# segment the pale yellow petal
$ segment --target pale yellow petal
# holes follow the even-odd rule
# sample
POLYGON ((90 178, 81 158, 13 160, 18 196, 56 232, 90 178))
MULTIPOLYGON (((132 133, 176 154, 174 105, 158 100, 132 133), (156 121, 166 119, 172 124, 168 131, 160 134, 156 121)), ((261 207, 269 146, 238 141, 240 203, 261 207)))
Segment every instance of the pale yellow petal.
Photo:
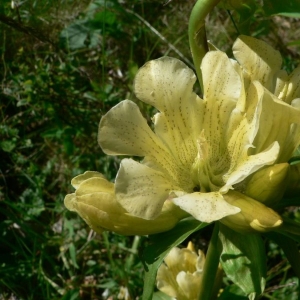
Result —
POLYGON ((203 149, 199 153, 204 162, 216 170, 218 174, 228 167, 228 159, 226 156, 226 139, 229 128, 234 128, 241 117, 241 112, 236 109, 237 103, 240 103, 239 107, 242 111, 244 108, 244 102, 243 104, 244 94, 242 91, 243 84, 236 66, 223 52, 213 51, 206 54, 202 62, 201 68, 203 76, 204 90, 205 113, 203 123, 202 138, 205 142, 206 146, 206 160, 203 156, 203 149))
POLYGON ((101 147, 106 154, 113 155, 129 155, 144 156, 154 154, 152 152, 159 151, 162 146, 160 142, 150 128, 141 113, 137 105, 131 101, 128 100, 124 100, 110 110, 107 114, 103 116, 100 122, 99 127, 98 140, 101 147))
POLYGON ((177 274, 177 275, 176 279, 179 287, 185 297, 185 299, 190 300, 196 300, 198 299, 198 295, 200 288, 201 283, 202 275, 200 272, 196 272, 193 274, 186 272, 182 271, 177 274))
POLYGON ((77 196, 76 201, 79 203, 83 203, 87 205, 92 206, 96 209, 101 210, 109 214, 112 214, 119 215, 127 213, 125 209, 116 201, 114 193, 96 192, 92 194, 91 193, 82 195, 81 196, 77 196))
POLYGON ((263 91, 259 94, 262 94, 261 101, 262 102, 261 109, 261 113, 259 121, 259 129, 257 133, 253 144, 256 147, 251 150, 250 154, 255 154, 265 150, 267 148, 275 141, 279 142, 280 148, 279 156, 276 162, 278 163, 287 161, 290 157, 299 143, 300 110, 278 99, 272 94, 266 90, 256 81, 254 84, 258 90, 263 91))
POLYGON ((67 194, 64 199, 64 204, 68 210, 72 211, 76 211, 75 206, 74 208, 74 204, 76 201, 76 197, 75 193, 71 193, 73 194, 67 194))
MULTIPOLYGON (((152 131, 143 117, 137 105, 131 101, 125 100, 120 103, 111 109, 106 115, 102 117, 99 127, 99 136, 98 134, 99 143, 105 153, 112 155, 125 155, 144 156, 149 163, 165 173, 175 182, 184 184, 184 180, 186 180, 186 175, 190 171, 185 169, 178 163, 177 158, 172 155, 164 143, 152 131)), ((192 185, 187 180, 186 184, 192 185)))
POLYGON ((157 108, 160 112, 153 117, 155 133, 161 139, 175 159, 178 166, 182 168, 180 173, 185 173, 180 180, 186 177, 193 162, 197 154, 196 139, 201 129, 201 123, 203 112, 203 101, 192 91, 196 78, 192 70, 187 67, 184 63, 176 59, 168 57, 165 57, 146 63, 138 72, 135 79, 134 88, 137 97, 141 100, 157 108))
MULTIPOLYGON (((172 108, 177 108, 181 107, 185 104, 189 104, 190 101, 194 101, 198 98, 196 94, 192 92, 193 86, 196 81, 196 77, 193 71, 184 64, 184 63, 177 59, 169 57, 164 57, 147 62, 138 72, 135 78, 134 87, 135 94, 140 100, 153 106, 162 112, 168 114, 172 108)), ((190 111, 189 109, 185 108, 185 110, 190 111)))
POLYGON ((286 71, 284 70, 280 70, 276 75, 276 84, 275 88, 274 95, 280 99, 286 102, 286 96, 288 85, 288 75, 286 71))
POLYGON ((167 200, 169 192, 172 188, 172 185, 166 176, 162 173, 130 159, 123 159, 122 161, 116 178, 115 189, 117 200, 129 213, 135 216, 146 219, 155 219, 161 212, 165 200, 167 200))
POLYGON ((196 270, 196 266, 198 257, 196 253, 191 251, 190 250, 185 248, 181 249, 174 247, 170 252, 165 258, 164 260, 167 265, 169 270, 174 274, 178 274, 182 269, 186 272, 194 273, 196 270))
POLYGON ((266 43, 260 40, 247 36, 241 35, 236 41, 233 46, 233 52, 234 56, 247 74, 249 75, 252 81, 257 80, 263 84, 269 91, 274 92, 276 82, 275 81, 275 75, 280 69, 282 62, 281 54, 266 43))
POLYGON ((176 281, 176 279, 173 273, 169 271, 169 269, 166 265, 162 264, 159 268, 157 274, 157 287, 159 290, 172 297, 176 297, 178 294, 178 285, 176 281))
POLYGON ((245 112, 241 117, 240 121, 231 132, 228 132, 228 140, 227 145, 228 155, 227 155, 230 167, 223 175, 223 182, 227 183, 222 187, 221 191, 224 193, 231 189, 233 185, 240 182, 245 179, 245 178, 265 165, 269 165, 275 162, 280 151, 278 143, 274 144, 274 140, 270 140, 270 144, 266 144, 264 148, 260 147, 259 151, 253 146, 253 142, 259 130, 264 127, 259 127, 263 119, 261 117, 263 97, 266 91, 258 81, 250 84, 247 94, 245 112), (249 152, 257 155, 249 156, 249 152))
POLYGON ((221 107, 223 104, 223 102, 234 103, 240 98, 242 85, 241 78, 234 65, 224 52, 217 51, 213 51, 207 53, 203 59, 201 65, 201 69, 203 78, 204 92, 204 100, 217 103, 215 104, 221 107))
POLYGON ((125 235, 148 235, 170 230, 175 226, 180 219, 187 215, 182 211, 179 208, 169 201, 165 203, 161 214, 154 220, 147 220, 130 215, 126 211, 116 200, 114 193, 99 192, 83 194, 82 196, 75 196, 75 194, 70 194, 65 197, 65 205, 69 210, 77 212, 91 228, 98 232, 105 230, 111 231, 125 235))
POLYGON ((94 171, 87 171, 83 174, 81 174, 73 178, 71 182, 72 186, 77 189, 82 182, 87 179, 95 177, 104 178, 106 178, 101 173, 94 171))
POLYGON ((228 215, 239 213, 240 209, 227 203, 224 199, 221 193, 217 192, 212 192, 210 193, 195 193, 187 194, 172 200, 174 204, 178 205, 182 209, 189 213, 195 218, 199 221, 209 223, 220 219, 228 215))
POLYGON ((114 189, 114 184, 108 181, 104 178, 98 177, 94 177, 85 180, 80 184, 76 191, 76 196, 80 196, 86 194, 92 194, 98 192, 100 192, 113 193, 114 189))
POLYGON ((300 98, 300 66, 299 66, 290 74, 289 79, 286 97, 285 101, 290 104, 292 101, 293 100, 297 98, 300 98))
POLYGON ((220 192, 225 193, 230 189, 232 189, 232 186, 242 181, 247 177, 264 166, 273 164, 276 160, 278 156, 280 148, 278 143, 274 142, 269 148, 255 155, 251 155, 247 157, 234 166, 235 167, 223 176, 225 184, 220 190, 220 192))
POLYGON ((111 222, 107 213, 103 211, 94 208, 93 206, 87 205, 84 203, 79 203, 76 203, 76 211, 79 215, 88 225, 88 226, 96 232, 100 234, 104 231, 111 227, 111 222), (98 221, 101 220, 101 222, 98 221))

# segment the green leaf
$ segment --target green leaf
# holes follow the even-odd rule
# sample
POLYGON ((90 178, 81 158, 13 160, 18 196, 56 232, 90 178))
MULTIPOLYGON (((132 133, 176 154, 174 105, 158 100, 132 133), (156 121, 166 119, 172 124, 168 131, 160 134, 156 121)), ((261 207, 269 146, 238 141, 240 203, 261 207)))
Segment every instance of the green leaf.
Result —
POLYGON ((75 268, 79 269, 79 267, 76 261, 76 249, 74 243, 70 243, 69 248, 70 257, 73 265, 75 268))
POLYGON ((0 149, 1 147, 3 151, 7 152, 11 152, 16 146, 16 141, 12 140, 7 140, 9 141, 4 141, 0 142, 0 149))
POLYGON ((244 292, 236 285, 231 285, 226 287, 218 299, 219 300, 248 300, 248 297, 244 296, 244 292))
POLYGON ((162 292, 158 291, 160 292, 155 292, 153 295, 153 296, 152 300, 171 300, 175 299, 171 297, 162 292))
POLYGON ((267 16, 276 15, 280 15, 288 17, 299 18, 300 18, 300 0, 290 0, 286 1, 278 0, 264 0, 264 9, 265 13, 267 16))
POLYGON ((242 234, 234 231, 225 226, 220 224, 219 242, 220 260, 223 268, 227 276, 231 280, 244 291, 245 294, 248 295, 249 299, 254 299, 255 297, 263 292, 265 286, 266 276, 266 257, 263 242, 259 235, 251 234, 242 234))
POLYGON ((76 20, 75 22, 67 27, 61 32, 60 37, 60 42, 66 47, 72 50, 76 50, 81 48, 85 48, 87 47, 92 48, 96 46, 100 43, 99 35, 102 30, 94 30, 90 21, 91 20, 76 20))
POLYGON ((292 239, 279 233, 275 232, 271 232, 266 235, 273 240, 281 247, 290 263, 296 275, 300 278, 300 256, 297 243, 292 239))
MULTIPOLYGON (((279 227, 276 230, 276 232, 288 237, 296 242, 300 243, 300 223, 290 219, 291 218, 283 217, 283 224, 279 227)), ((299 206, 298 204, 297 206, 299 206)))
POLYGON ((194 232, 199 230, 207 226, 207 223, 202 223, 198 221, 193 218, 187 218, 180 221, 172 230, 158 234, 149 236, 149 240, 150 244, 145 249, 142 256, 142 260, 146 271, 144 281, 143 300, 152 300, 153 290, 155 284, 157 271, 158 268, 161 264, 164 258, 169 252, 172 248, 176 246, 185 240, 188 236, 194 232))

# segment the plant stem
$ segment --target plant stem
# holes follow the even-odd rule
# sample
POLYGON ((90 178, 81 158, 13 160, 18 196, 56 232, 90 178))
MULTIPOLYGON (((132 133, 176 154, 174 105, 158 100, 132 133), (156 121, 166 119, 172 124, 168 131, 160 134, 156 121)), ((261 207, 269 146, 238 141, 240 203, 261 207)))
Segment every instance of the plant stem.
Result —
POLYGON ((134 258, 137 254, 137 249, 139 245, 140 240, 140 236, 135 236, 134 239, 132 246, 130 250, 131 253, 127 261, 126 262, 127 269, 130 271, 134 261, 134 258))
POLYGON ((202 76, 200 68, 201 62, 204 56, 208 52, 208 48, 205 27, 205 18, 215 5, 217 5, 220 0, 198 0, 192 10, 189 21, 189 30, 188 28, 189 36, 189 42, 195 68, 201 88, 203 93, 203 87, 202 76))
POLYGON ((210 300, 212 294, 219 263, 219 255, 217 247, 219 228, 219 226, 217 222, 214 227, 214 228, 211 240, 209 245, 203 270, 202 282, 200 288, 198 299, 201 300, 210 300))

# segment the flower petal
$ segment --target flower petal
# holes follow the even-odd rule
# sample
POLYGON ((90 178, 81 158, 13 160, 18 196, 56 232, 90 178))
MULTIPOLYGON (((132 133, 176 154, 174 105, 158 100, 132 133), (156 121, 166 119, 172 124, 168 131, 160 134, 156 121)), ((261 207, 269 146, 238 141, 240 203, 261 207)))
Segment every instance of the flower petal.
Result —
POLYGON ((102 117, 99 127, 99 133, 98 137, 99 143, 105 153, 112 155, 124 155, 145 156, 145 160, 155 168, 167 173, 170 178, 175 182, 179 182, 186 178, 186 172, 188 175, 189 169, 185 170, 181 167, 160 139, 152 131, 143 117, 137 105, 131 101, 127 100, 124 100, 109 111, 106 115, 102 117))
POLYGON ((300 66, 299 66, 290 74, 289 78, 289 82, 288 85, 286 98, 285 101, 290 104, 292 101, 293 100, 297 98, 300 98, 300 66))
POLYGON ((204 99, 213 103, 217 102, 219 107, 225 102, 226 104, 230 103, 235 104, 240 97, 241 93, 242 84, 240 76, 236 69, 237 66, 232 63, 225 53, 218 51, 211 51, 206 54, 202 61, 201 65, 201 69, 203 78, 204 94, 204 99))
POLYGON ((235 129, 242 117, 242 112, 245 108, 245 94, 243 91, 243 83, 241 79, 241 73, 238 65, 230 60, 224 53, 217 51, 213 51, 206 54, 202 62, 201 66, 203 77, 205 114, 203 120, 202 132, 198 137, 199 165, 198 176, 200 180, 201 191, 211 191, 223 185, 222 174, 228 170, 230 166, 230 159, 227 149, 227 140, 233 129, 235 129))
MULTIPOLYGON (((108 230, 125 235, 144 235, 153 234, 169 230, 173 228, 183 215, 176 210, 176 207, 172 208, 171 207, 164 209, 162 213, 154 220, 147 220, 130 215, 125 210, 116 200, 114 194, 103 193, 86 194, 82 196, 76 197, 76 202, 72 211, 76 211, 86 222, 91 228, 97 232, 100 232, 104 230, 108 230)), ((65 200, 65 204, 68 205, 68 200, 65 200)))
POLYGON ((242 161, 235 165, 235 167, 223 176, 226 183, 220 190, 220 192, 225 193, 230 189, 232 189, 232 185, 236 184, 240 182, 250 175, 264 166, 273 164, 276 160, 278 156, 280 148, 278 143, 274 142, 268 149, 255 155, 251 155, 246 158, 242 161))
POLYGON ((186 272, 182 271, 177 274, 176 279, 178 283, 179 288, 181 292, 185 297, 185 299, 198 299, 198 294, 200 289, 202 277, 202 273, 200 272, 196 272, 193 274, 186 272))
POLYGON ((137 97, 144 102, 149 104, 161 111, 154 116, 154 126, 156 135, 164 142, 170 152, 176 158, 178 165, 188 169, 193 162, 197 154, 196 137, 200 133, 203 110, 203 101, 193 92, 193 88, 196 78, 192 70, 179 60, 169 57, 165 57, 146 63, 138 72, 135 79, 134 88, 137 97))
POLYGON ((288 85, 288 79, 289 77, 286 71, 284 70, 280 70, 276 75, 276 84, 275 88, 274 95, 283 101, 287 102, 286 100, 286 96, 288 85))
MULTIPOLYGON (((197 95, 192 92, 193 86, 196 80, 196 77, 193 71, 182 62, 177 59, 169 57, 163 57, 158 59, 147 62, 138 72, 135 78, 134 87, 135 94, 140 100, 153 106, 162 112, 168 113, 172 113, 170 110, 177 107, 178 109, 183 106, 183 101, 194 101, 198 98, 197 95)), ((185 106, 184 109, 188 109, 185 106)))
POLYGON ((300 141, 300 109, 284 102, 278 99, 272 94, 261 86, 257 81, 254 84, 259 94, 261 94, 261 114, 259 120, 259 129, 254 140, 254 144, 255 148, 251 149, 251 153, 255 154, 264 150, 268 147, 275 141, 279 142, 280 148, 279 156, 276 162, 279 163, 288 161, 292 154, 294 152, 300 141))
POLYGON ((99 125, 99 129, 98 140, 101 147, 106 154, 113 155, 129 155, 144 156, 153 154, 153 152, 158 151, 162 145, 150 128, 141 113, 137 105, 131 101, 127 100, 124 100, 114 107, 105 115, 102 118, 99 125))
POLYGON ((114 184, 101 177, 93 177, 83 181, 79 186, 76 191, 76 196, 80 196, 86 194, 92 194, 98 192, 113 193, 114 191, 114 184))
POLYGON ((222 143, 226 137, 230 119, 232 123, 235 121, 235 108, 239 99, 244 96, 242 92, 242 84, 240 76, 236 69, 236 67, 224 53, 218 51, 214 51, 206 54, 202 62, 201 66, 203 77, 204 90, 205 112, 203 123, 203 127, 204 138, 210 146, 210 151, 209 156, 212 162, 220 159, 220 155, 224 152, 225 143, 222 143))
POLYGON ((170 191, 173 188, 171 183, 163 173, 155 170, 147 166, 130 159, 123 159, 116 178, 115 189, 117 200, 130 214, 145 219, 155 219, 160 213, 164 203, 167 199, 170 191))
POLYGON ((72 186, 76 189, 78 188, 81 183, 87 179, 95 177, 104 178, 106 178, 101 173, 94 171, 87 171, 83 174, 81 174, 73 178, 71 182, 72 186))
POLYGON ((68 210, 72 211, 76 211, 75 207, 74 206, 75 201, 76 197, 75 193, 71 193, 73 194, 67 194, 64 200, 64 204, 68 210))
POLYGON ((159 268, 157 274, 157 288, 164 293, 172 297, 177 297, 178 295, 178 285, 173 274, 166 265, 162 264, 159 268))
POLYGON ((282 62, 281 54, 266 43, 260 40, 247 36, 241 35, 236 41, 233 46, 233 52, 234 56, 247 74, 249 75, 252 81, 257 80, 263 84, 269 91, 274 92, 275 86, 275 75, 280 69, 282 62))
POLYGON ((178 205, 182 209, 189 213, 195 218, 199 221, 209 223, 220 219, 226 216, 238 213, 240 209, 227 203, 224 199, 221 193, 217 192, 212 192, 210 193, 196 193, 186 194, 172 200, 174 204, 178 205))

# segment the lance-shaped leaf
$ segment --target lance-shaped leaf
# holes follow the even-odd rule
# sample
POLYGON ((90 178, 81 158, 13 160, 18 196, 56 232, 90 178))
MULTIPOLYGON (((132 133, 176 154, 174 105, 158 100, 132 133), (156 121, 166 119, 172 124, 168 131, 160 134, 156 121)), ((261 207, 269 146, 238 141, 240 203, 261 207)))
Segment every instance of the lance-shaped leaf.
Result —
POLYGON ((266 257, 263 242, 260 236, 255 234, 240 234, 220 224, 219 242, 220 260, 223 268, 227 276, 231 280, 244 291, 244 292, 250 299, 254 299, 264 291, 266 279, 266 257))

